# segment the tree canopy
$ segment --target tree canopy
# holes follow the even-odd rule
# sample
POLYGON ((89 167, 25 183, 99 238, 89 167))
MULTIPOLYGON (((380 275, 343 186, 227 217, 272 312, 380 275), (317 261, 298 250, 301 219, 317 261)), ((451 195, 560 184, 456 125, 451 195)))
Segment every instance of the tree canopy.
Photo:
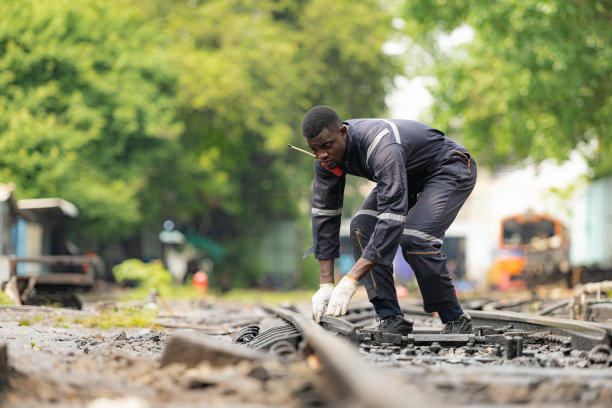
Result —
POLYGON ((394 75, 399 72, 399 65, 381 50, 392 28, 390 16, 372 0, 358 4, 345 0, 333 2, 314 0, 292 2, 243 0, 175 1, 153 1, 136 1, 147 19, 158 21, 162 30, 172 41, 175 62, 182 68, 179 96, 179 115, 186 128, 181 136, 182 156, 186 177, 178 189, 174 216, 194 225, 199 233, 227 243, 236 260, 244 262, 244 270, 254 270, 252 253, 268 223, 278 218, 299 216, 299 200, 309 200, 312 175, 312 159, 287 148, 287 143, 302 145, 301 120, 307 109, 318 104, 332 105, 343 115, 377 115, 385 109, 384 98, 394 75))
POLYGON ((476 154, 480 161, 495 167, 516 162, 529 157, 538 162, 547 158, 566 160, 572 150, 577 149, 584 153, 596 177, 612 174, 612 162, 606 159, 612 154, 612 45, 612 5, 611 1, 553 0, 448 1, 444 0, 423 1, 405 0, 403 12, 407 33, 432 56, 434 63, 424 71, 438 79, 432 90, 435 99, 432 115, 437 125, 456 135, 476 154), (474 30, 474 40, 450 51, 440 46, 440 34, 448 34, 465 24, 474 30))
POLYGON ((15 182, 20 199, 59 196, 75 203, 81 211, 83 222, 92 236, 102 239, 122 238, 134 234, 144 220, 145 206, 155 199, 149 190, 150 182, 161 171, 160 164, 167 160, 182 128, 175 113, 176 103, 177 74, 162 46, 164 41, 155 28, 131 12, 115 7, 108 7, 106 1, 55 1, 29 0, 1 2, 0 7, 0 95, 0 177, 5 181, 15 182))
POLYGON ((19 198, 59 196, 75 203, 81 211, 80 222, 91 238, 109 241, 133 237, 146 225, 160 225, 165 218, 228 245, 234 269, 252 269, 256 242, 272 219, 309 215, 298 205, 309 200, 313 172, 311 159, 287 148, 287 143, 304 145, 299 129, 304 112, 316 104, 333 105, 343 117, 375 116, 385 112, 384 99, 394 76, 401 71, 398 62, 383 52, 383 45, 392 31, 391 16, 376 0, 355 1, 209 0, 57 0, 10 0, 0 3, 0 148, 0 180, 15 182, 19 198))

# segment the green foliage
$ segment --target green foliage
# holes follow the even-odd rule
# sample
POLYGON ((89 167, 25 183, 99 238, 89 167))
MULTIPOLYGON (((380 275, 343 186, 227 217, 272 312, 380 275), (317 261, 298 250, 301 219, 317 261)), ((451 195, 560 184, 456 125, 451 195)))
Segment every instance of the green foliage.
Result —
POLYGON ((4 291, 0 291, 0 305, 13 305, 14 303, 4 291))
POLYGON ((316 0, 291 3, 272 1, 233 1, 215 0, 206 2, 160 1, 142 5, 151 18, 162 19, 166 34, 173 39, 176 58, 183 68, 179 95, 182 115, 186 127, 182 139, 187 159, 185 163, 191 180, 183 184, 177 204, 190 216, 202 203, 193 201, 193 197, 202 197, 208 210, 203 220, 204 228, 214 230, 214 220, 219 212, 238 218, 237 231, 253 230, 253 223, 271 216, 295 215, 295 196, 286 193, 294 183, 307 185, 312 175, 311 161, 287 150, 287 143, 303 144, 300 132, 301 117, 314 104, 325 103, 335 106, 343 116, 374 115, 384 110, 384 95, 389 78, 398 71, 397 65, 381 50, 390 28, 390 18, 372 1, 361 2, 337 1, 332 3, 316 0), (338 28, 339 17, 352 23, 338 28), (240 228, 247 221, 250 228, 240 228))
POLYGON ((9 0, 0 3, 0 116, 0 181, 16 183, 19 198, 59 196, 75 203, 81 211, 81 221, 91 235, 104 239, 129 237, 145 219, 146 208, 152 200, 150 184, 161 170, 160 165, 168 160, 172 152, 171 145, 181 128, 176 119, 175 91, 177 76, 163 47, 164 37, 157 33, 155 27, 128 10, 103 0, 52 1, 34 0, 20 1, 9 0))
POLYGON ((274 305, 298 302, 305 302, 310 300, 313 294, 312 290, 277 291, 246 290, 244 289, 235 289, 220 296, 220 298, 226 301, 230 301, 246 303, 261 303, 274 305))
POLYGON ((346 0, 332 2, 317 0, 294 2, 239 0, 183 1, 135 1, 148 20, 159 20, 165 34, 171 39, 176 61, 182 68, 179 97, 181 117, 185 125, 181 140, 184 160, 179 164, 184 178, 177 183, 175 207, 169 217, 191 224, 197 232, 223 243, 231 254, 215 268, 211 283, 229 286, 221 281, 230 279, 240 285, 252 286, 263 272, 258 261, 257 242, 266 230, 267 220, 300 216, 308 218, 308 213, 300 213, 297 205, 300 200, 309 200, 312 175, 312 160, 286 147, 287 143, 304 145, 300 130, 301 120, 306 110, 317 104, 333 105, 343 117, 379 115, 384 109, 384 97, 393 76, 399 72, 399 64, 381 51, 382 47, 392 29, 389 15, 373 0, 356 3, 346 0))
POLYGON ((404 13, 408 33, 434 57, 434 64, 423 71, 439 79, 433 90, 435 101, 432 113, 437 126, 447 130, 454 137, 460 136, 463 143, 475 153, 478 161, 494 167, 531 157, 537 162, 547 158, 554 158, 560 161, 567 159, 570 151, 577 148, 585 152, 595 177, 612 174, 612 165, 607 158, 612 154, 612 81, 612 44, 611 5, 609 1, 553 0, 448 1, 444 0, 427 1, 405 0, 404 13), (464 24, 474 28, 474 40, 449 52, 439 48, 440 33, 448 33, 464 24))
POLYGON ((160 293, 172 285, 172 275, 164 267, 163 263, 157 260, 149 263, 145 263, 137 259, 129 259, 114 267, 113 268, 113 273, 117 282, 128 281, 134 281, 139 282, 139 286, 146 289, 157 289, 160 293))
POLYGON ((168 218, 230 248, 231 255, 215 267, 248 287, 264 272, 258 265, 257 242, 266 231, 267 220, 310 216, 297 203, 309 199, 313 160, 286 148, 286 143, 304 145, 300 132, 301 119, 308 108, 318 104, 333 105, 344 118, 377 116, 385 112, 384 98, 394 76, 401 71, 398 62, 381 50, 393 30, 389 13, 375 0, 354 1, 201 0, 57 0, 0 1, 0 135, 0 182, 15 182, 19 199, 58 196, 75 203, 80 211, 80 232, 93 240, 116 241, 135 237, 141 229, 168 218))
MULTIPOLYGON (((302 261, 302 266, 300 280, 300 288, 318 289, 320 281, 320 274, 318 260, 312 255, 311 255, 302 261)), ((302 217, 299 221, 303 234, 307 235, 304 240, 306 244, 303 250, 305 254, 310 247, 311 243, 311 218, 302 217)), ((308 201, 308 205, 310 205, 310 201, 308 201)))
POLYGON ((259 248, 258 241, 251 235, 243 235, 240 239, 232 240, 227 247, 227 257, 230 261, 222 262, 217 264, 209 278, 209 287, 219 287, 222 291, 226 291, 236 287, 254 287, 258 285, 259 279, 265 272, 263 264, 256 255, 259 248))
MULTIPOLYGON (((207 295, 210 292, 203 293, 191 283, 187 282, 186 284, 178 285, 165 286, 159 291, 160 295, 163 300, 175 299, 179 299, 196 301, 207 295)), ((140 287, 123 291, 119 294, 118 299, 121 302, 130 302, 151 301, 151 290, 140 287)))

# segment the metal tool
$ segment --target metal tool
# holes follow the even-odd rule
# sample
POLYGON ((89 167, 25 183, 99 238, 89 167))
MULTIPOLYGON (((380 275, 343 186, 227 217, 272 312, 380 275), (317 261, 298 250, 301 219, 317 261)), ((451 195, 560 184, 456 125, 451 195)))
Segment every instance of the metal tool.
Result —
POLYGON ((302 152, 311 156, 316 159, 316 156, 310 152, 307 151, 297 147, 290 144, 288 144, 288 147, 292 148, 298 151, 302 152))

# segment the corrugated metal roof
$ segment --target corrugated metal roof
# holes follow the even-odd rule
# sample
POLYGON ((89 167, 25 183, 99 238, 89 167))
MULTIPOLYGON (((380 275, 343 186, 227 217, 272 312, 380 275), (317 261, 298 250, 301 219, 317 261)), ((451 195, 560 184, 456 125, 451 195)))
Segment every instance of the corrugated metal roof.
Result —
POLYGON ((74 218, 78 216, 79 212, 76 206, 72 203, 68 201, 64 200, 60 198, 42 198, 40 199, 27 199, 18 201, 18 208, 21 210, 29 210, 46 209, 57 208, 65 215, 74 218))

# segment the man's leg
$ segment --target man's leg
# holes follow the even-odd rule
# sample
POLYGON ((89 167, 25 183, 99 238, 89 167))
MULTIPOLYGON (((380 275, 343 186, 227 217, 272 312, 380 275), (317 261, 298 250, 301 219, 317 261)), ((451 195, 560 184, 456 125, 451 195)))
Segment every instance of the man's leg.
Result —
POLYGON ((451 278, 446 266, 446 255, 440 250, 446 232, 473 189, 475 184, 477 171, 475 162, 467 155, 451 152, 444 164, 425 186, 416 203, 409 211, 401 241, 403 255, 414 271, 421 291, 425 312, 438 312, 443 322, 456 320, 462 313, 451 278))
MULTIPOLYGON (((376 264, 373 268, 370 273, 366 274, 362 280, 367 291, 369 300, 374 306, 377 316, 382 319, 387 317, 401 314, 394 283, 392 266, 387 266, 376 264)), ((368 243, 377 222, 377 190, 375 187, 364 202, 361 208, 352 220, 350 227, 350 240, 355 262, 361 257, 363 250, 368 243)))

